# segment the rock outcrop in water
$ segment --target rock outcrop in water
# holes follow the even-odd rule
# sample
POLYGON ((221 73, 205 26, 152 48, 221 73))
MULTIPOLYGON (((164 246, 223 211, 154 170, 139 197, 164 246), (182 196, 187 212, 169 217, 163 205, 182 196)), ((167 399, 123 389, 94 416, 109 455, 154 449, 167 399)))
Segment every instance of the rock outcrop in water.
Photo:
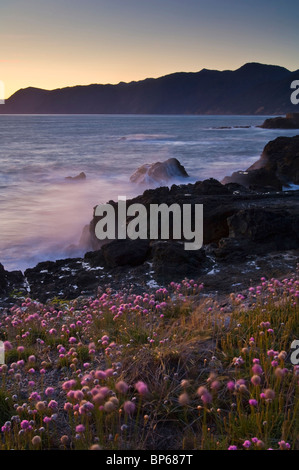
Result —
POLYGON ((236 183, 241 185, 247 188, 254 189, 259 189, 263 191, 270 190, 268 191, 278 190, 278 191, 282 190, 282 183, 276 176, 275 172, 266 170, 265 168, 258 168, 260 169, 255 169, 243 171, 239 171, 235 172, 230 176, 225 177, 222 181, 223 184, 236 183))
POLYGON ((279 137, 267 144, 264 149, 260 159, 250 167, 247 169, 250 171, 261 168, 265 169, 268 173, 275 173, 276 176, 284 185, 290 183, 297 185, 299 184, 299 135, 292 137, 279 137))
POLYGON ((222 180, 222 184, 233 183, 241 184, 248 188, 256 189, 262 187, 279 190, 284 186, 291 184, 299 185, 299 135, 292 137, 279 137, 274 140, 269 142, 265 147, 259 160, 252 165, 244 172, 236 172, 222 180))
POLYGON ((287 112, 286 117, 278 117, 266 119, 263 124, 259 127, 267 129, 299 129, 299 113, 288 113, 287 112))
POLYGON ((134 174, 130 177, 130 181, 134 183, 148 185, 146 186, 157 185, 166 185, 173 180, 180 178, 186 178, 189 176, 184 167, 176 158, 171 158, 163 162, 158 162, 150 164, 145 164, 138 168, 134 174))
POLYGON ((65 180, 73 182, 71 181, 82 181, 86 180, 86 174, 83 172, 81 172, 81 173, 74 177, 69 176, 64 178, 66 179, 65 180))

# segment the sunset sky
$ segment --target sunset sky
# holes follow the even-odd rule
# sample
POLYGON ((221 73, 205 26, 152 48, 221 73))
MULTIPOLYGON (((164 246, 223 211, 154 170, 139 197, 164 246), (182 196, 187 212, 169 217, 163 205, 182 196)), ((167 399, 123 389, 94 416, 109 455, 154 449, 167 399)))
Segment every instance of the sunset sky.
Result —
POLYGON ((79 84, 102 83, 115 83, 159 76, 179 71, 198 71, 203 68, 218 69, 235 69, 247 62, 259 62, 284 66, 291 70, 299 69, 299 24, 299 0, 249 0, 149 0, 9 0, 0 4, 0 80, 4 81, 6 98, 19 89, 31 86, 49 89, 79 84))

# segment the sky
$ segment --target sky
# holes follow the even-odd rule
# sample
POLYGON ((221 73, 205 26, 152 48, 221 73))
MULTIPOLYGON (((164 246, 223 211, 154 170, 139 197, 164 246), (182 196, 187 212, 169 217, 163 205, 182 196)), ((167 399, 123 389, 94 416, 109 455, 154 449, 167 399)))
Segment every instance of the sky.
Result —
POLYGON ((30 86, 47 89, 53 89, 80 84, 129 82, 150 77, 154 78, 176 72, 195 72, 204 68, 222 70, 235 70, 247 62, 258 62, 283 66, 291 70, 299 69, 298 51, 299 41, 299 0, 175 0, 0 0, 0 80, 4 85, 6 99, 18 89, 30 86))

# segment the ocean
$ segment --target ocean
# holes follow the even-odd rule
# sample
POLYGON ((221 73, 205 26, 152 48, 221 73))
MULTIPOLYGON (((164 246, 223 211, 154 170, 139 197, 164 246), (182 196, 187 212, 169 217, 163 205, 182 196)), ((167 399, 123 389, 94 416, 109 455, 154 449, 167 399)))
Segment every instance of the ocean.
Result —
POLYGON ((124 196, 128 198, 142 193, 147 188, 130 182, 130 177, 141 164, 165 160, 174 156, 180 161, 190 176, 190 183, 212 177, 220 180, 234 171, 244 170, 258 159, 266 143, 281 135, 292 136, 298 134, 297 130, 269 130, 257 128, 267 116, 172 116, 100 115, 0 115, 0 261, 7 270, 19 269, 23 271, 41 261, 54 260, 83 254, 80 250, 70 249, 70 245, 77 245, 84 226, 91 221, 94 205, 124 196), (68 176, 75 176, 83 171, 87 180, 75 182, 64 180, 68 176))

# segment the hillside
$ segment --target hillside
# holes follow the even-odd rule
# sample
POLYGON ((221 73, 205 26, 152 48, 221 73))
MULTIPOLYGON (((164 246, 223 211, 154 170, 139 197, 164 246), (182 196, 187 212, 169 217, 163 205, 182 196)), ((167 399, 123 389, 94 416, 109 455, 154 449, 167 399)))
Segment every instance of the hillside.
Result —
POLYGON ((248 63, 234 71, 220 71, 203 69, 196 73, 176 73, 155 79, 150 78, 137 82, 101 85, 97 84, 70 87, 48 91, 31 87, 19 90, 8 99, 5 105, 0 107, 0 114, 248 114, 273 115, 296 111, 298 107, 292 104, 290 100, 291 92, 290 85, 293 80, 299 79, 299 70, 292 72, 283 67, 253 63, 248 63))

